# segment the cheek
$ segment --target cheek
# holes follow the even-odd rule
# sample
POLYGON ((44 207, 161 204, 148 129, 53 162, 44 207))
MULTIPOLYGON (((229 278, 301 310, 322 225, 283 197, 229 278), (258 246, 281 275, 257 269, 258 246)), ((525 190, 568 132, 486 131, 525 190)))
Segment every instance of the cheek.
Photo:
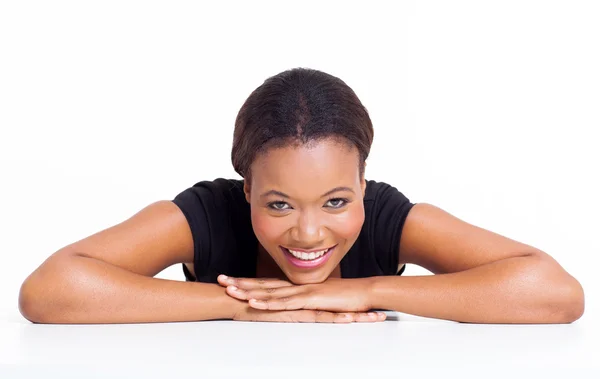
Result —
POLYGON ((363 204, 359 206, 354 206, 347 211, 334 218, 330 230, 340 239, 349 240, 353 242, 359 235, 363 225, 365 216, 363 204))
POLYGON ((286 223, 282 222, 283 218, 274 217, 261 212, 252 211, 251 214, 252 226, 255 234, 260 243, 264 245, 269 244, 273 241, 279 239, 286 229, 286 223))
MULTIPOLYGON (((338 215, 323 215, 323 227, 329 230, 329 233, 333 233, 336 239, 354 241, 359 235, 363 225, 365 216, 363 204, 359 206, 355 206, 338 215)), ((258 212, 251 212, 252 225, 258 240, 263 244, 270 244, 276 241, 280 241, 284 236, 293 226, 292 218, 282 217, 274 217, 264 213, 258 212)))

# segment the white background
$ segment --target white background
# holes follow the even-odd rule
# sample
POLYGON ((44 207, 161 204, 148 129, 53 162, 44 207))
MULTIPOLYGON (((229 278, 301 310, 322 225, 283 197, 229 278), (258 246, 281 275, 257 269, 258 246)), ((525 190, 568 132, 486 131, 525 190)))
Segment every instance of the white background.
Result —
MULTIPOLYGON (((18 290, 25 277, 59 248, 122 221, 158 199, 169 199, 198 181, 223 177, 239 179, 230 162, 234 120, 245 98, 268 77, 293 67, 311 67, 339 77, 352 87, 369 111, 375 128, 375 139, 367 165, 366 178, 392 183, 413 202, 430 202, 464 220, 546 251, 582 283, 586 292, 586 313, 579 324, 591 319, 598 308, 599 216, 600 38, 600 5, 595 1, 509 1, 299 2, 163 2, 151 1, 55 2, 8 1, 0 3, 0 255, 0 313, 11 322, 26 322, 17 311, 18 290)), ((180 264, 164 270, 158 277, 184 280, 180 264)), ((429 274, 421 268, 409 266, 407 275, 429 274)))

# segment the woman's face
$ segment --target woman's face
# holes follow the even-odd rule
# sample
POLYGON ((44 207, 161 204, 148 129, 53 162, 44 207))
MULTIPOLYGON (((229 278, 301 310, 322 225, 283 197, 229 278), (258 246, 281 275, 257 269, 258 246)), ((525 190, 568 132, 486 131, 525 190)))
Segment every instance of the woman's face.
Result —
POLYGON ((272 149, 256 158, 252 165, 252 184, 245 182, 244 189, 247 201, 251 204, 251 215, 253 230, 258 240, 291 282, 297 284, 319 283, 326 280, 358 238, 364 221, 364 211, 363 198, 367 182, 360 180, 358 166, 359 157, 358 150, 331 140, 326 140, 310 146, 290 147, 272 149), (301 250, 318 251, 313 253, 297 252, 301 250), (348 188, 330 192, 339 187, 348 188))

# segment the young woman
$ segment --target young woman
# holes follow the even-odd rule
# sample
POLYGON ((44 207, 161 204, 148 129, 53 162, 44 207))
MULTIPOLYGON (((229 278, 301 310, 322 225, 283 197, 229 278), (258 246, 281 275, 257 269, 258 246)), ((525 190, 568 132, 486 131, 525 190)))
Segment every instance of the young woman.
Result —
POLYGON ((421 316, 475 323, 568 323, 578 319, 584 311, 584 294, 580 283, 543 251, 464 222, 441 209, 426 203, 413 204, 392 185, 365 179, 365 168, 374 134, 369 115, 351 88, 338 78, 316 70, 297 68, 270 77, 249 96, 236 118, 231 158, 234 167, 244 180, 224 179, 198 182, 169 201, 157 201, 121 223, 69 245, 54 253, 23 282, 19 296, 19 309, 24 317, 35 323, 119 323, 187 321, 220 319, 297 322, 383 322, 386 313, 373 310, 392 310, 421 316), (153 278, 157 273, 174 264, 182 264, 186 282, 153 278), (407 262, 429 269, 434 275, 400 277, 407 262))

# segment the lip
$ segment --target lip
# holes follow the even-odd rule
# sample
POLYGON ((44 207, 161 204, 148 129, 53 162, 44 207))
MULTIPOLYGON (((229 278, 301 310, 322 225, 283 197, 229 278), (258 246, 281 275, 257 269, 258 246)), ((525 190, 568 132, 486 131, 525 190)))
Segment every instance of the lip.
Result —
POLYGON ((287 249, 281 246, 280 247, 284 255, 291 264, 297 267, 302 268, 315 268, 321 266, 327 262, 338 245, 335 245, 328 250, 324 255, 318 258, 311 261, 305 261, 297 258, 287 251, 287 249))
MULTIPOLYGON (((310 253, 315 252, 313 253, 319 252, 323 250, 324 250, 324 248, 318 249, 309 250, 298 248, 293 248, 289 250, 292 250, 297 251, 305 253, 310 253)), ((335 245, 331 247, 329 248, 335 247, 335 245)), ((286 247, 285 247, 283 248, 290 249, 286 247)))

